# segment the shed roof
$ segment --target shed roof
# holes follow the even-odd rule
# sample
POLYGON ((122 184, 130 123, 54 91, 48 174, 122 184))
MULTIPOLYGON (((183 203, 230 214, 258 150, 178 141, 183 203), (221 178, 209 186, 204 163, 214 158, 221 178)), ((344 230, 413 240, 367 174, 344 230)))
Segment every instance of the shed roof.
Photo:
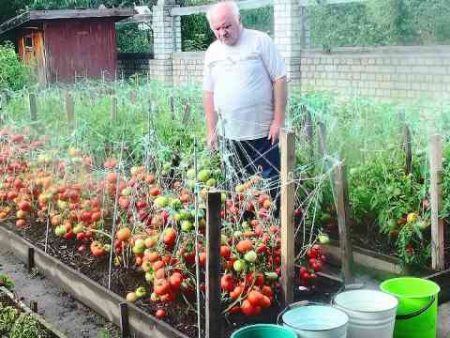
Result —
POLYGON ((10 30, 18 28, 27 25, 45 21, 67 19, 106 18, 112 18, 117 21, 130 17, 134 15, 134 10, 130 8, 131 9, 75 9, 53 10, 33 10, 25 12, 7 21, 0 25, 0 35, 10 30))

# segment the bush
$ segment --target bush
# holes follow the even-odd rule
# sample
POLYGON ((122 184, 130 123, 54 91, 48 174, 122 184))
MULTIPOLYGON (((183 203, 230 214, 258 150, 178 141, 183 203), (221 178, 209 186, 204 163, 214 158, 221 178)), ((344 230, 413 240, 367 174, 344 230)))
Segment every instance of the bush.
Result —
POLYGON ((26 66, 21 63, 15 52, 14 47, 10 41, 0 45, 0 91, 5 90, 17 90, 21 89, 28 83, 30 74, 29 70, 26 66))

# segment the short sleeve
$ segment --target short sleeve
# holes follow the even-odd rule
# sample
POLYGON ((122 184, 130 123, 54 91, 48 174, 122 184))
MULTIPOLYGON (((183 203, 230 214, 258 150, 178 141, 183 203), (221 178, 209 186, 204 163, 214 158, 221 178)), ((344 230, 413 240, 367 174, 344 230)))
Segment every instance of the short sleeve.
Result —
POLYGON ((208 53, 205 53, 204 63, 203 74, 203 89, 204 91, 213 92, 214 90, 213 82, 209 60, 208 53))
POLYGON ((261 55, 266 68, 271 79, 273 81, 277 80, 287 75, 286 68, 283 60, 280 54, 271 38, 267 34, 263 34, 261 38, 261 55))

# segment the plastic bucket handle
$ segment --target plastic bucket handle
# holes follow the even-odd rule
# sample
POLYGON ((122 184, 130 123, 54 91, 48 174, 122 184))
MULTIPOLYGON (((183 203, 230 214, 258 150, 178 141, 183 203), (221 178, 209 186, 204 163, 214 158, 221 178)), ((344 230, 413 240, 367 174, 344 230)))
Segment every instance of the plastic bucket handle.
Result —
POLYGON ((312 302, 307 300, 303 300, 301 301, 295 302, 288 305, 278 314, 276 322, 278 325, 282 325, 283 323, 283 321, 282 316, 288 311, 292 309, 304 306, 313 305, 323 305, 323 303, 312 302))
POLYGON ((400 315, 396 315, 396 319, 399 320, 408 320, 418 316, 425 312, 432 306, 436 299, 436 297, 434 294, 431 298, 431 301, 424 307, 423 308, 409 314, 400 315))

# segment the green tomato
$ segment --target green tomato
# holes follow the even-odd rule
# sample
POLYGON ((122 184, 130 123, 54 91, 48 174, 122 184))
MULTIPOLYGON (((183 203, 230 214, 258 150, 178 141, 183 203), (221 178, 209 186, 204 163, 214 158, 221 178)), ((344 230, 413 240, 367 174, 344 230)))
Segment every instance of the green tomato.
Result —
POLYGON ((138 298, 141 298, 145 296, 147 292, 146 291, 145 287, 141 286, 136 289, 135 293, 138 298))
POLYGON ((245 253, 244 257, 245 261, 252 263, 254 263, 256 261, 257 257, 257 255, 255 251, 252 250, 245 253))
POLYGON ((188 232, 192 231, 193 227, 193 225, 191 221, 187 220, 186 220, 181 223, 181 227, 182 231, 187 232, 188 232))
POLYGON ((329 238, 328 234, 327 234, 322 233, 318 235, 318 239, 321 244, 328 244, 330 242, 330 238, 329 238))
POLYGON ((240 272, 244 270, 246 266, 246 264, 244 260, 240 259, 238 260, 236 260, 233 264, 233 268, 236 272, 240 272))

